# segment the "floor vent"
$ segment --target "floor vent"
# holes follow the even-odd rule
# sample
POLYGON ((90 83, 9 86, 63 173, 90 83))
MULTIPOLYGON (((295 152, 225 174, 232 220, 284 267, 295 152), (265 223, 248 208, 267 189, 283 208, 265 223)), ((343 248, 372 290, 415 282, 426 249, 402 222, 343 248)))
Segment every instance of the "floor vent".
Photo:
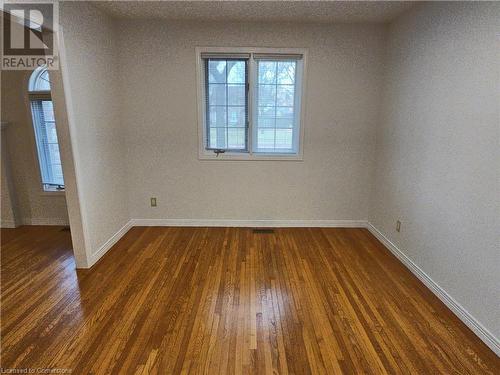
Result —
POLYGON ((253 233, 266 234, 272 234, 274 233, 274 229, 270 228, 254 228, 253 231, 253 233))
POLYGON ((70 227, 69 226, 65 226, 65 227, 60 230, 62 231, 66 231, 70 232, 70 227))

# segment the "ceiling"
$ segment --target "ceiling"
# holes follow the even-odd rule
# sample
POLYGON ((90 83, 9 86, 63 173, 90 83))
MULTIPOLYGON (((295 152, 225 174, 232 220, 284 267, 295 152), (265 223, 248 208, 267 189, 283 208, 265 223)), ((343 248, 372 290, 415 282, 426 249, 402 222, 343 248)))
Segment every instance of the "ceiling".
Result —
POLYGON ((368 22, 389 22, 403 12, 413 6, 416 2, 392 1, 264 1, 146 1, 99 1, 93 3, 109 15, 120 18, 139 18, 173 20, 210 21, 255 21, 278 22, 312 22, 327 23, 340 22, 345 23, 368 22))

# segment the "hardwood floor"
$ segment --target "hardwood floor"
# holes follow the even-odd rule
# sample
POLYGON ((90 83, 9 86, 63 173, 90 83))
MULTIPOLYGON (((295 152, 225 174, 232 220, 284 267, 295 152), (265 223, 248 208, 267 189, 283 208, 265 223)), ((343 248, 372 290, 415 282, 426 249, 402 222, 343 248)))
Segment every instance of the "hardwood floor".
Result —
POLYGON ((1 367, 6 368, 67 368, 78 374, 134 373, 153 374, 209 373, 216 374, 264 373, 325 374, 395 373, 406 374, 500 374, 500 360, 365 229, 280 228, 273 233, 255 233, 245 228, 133 228, 90 270, 75 271, 69 232, 57 227, 22 227, 12 230, 2 230, 1 269, 1 340, 2 348, 1 367))

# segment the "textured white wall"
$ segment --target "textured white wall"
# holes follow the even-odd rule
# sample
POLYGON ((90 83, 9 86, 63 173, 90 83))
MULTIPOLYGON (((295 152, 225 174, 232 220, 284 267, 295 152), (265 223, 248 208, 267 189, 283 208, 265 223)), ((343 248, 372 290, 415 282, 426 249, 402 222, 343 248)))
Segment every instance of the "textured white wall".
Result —
POLYGON ((34 133, 27 94, 28 82, 31 71, 3 71, 1 77, 1 119, 10 123, 2 133, 9 158, 12 180, 12 185, 16 200, 16 213, 18 224, 56 224, 65 225, 69 224, 66 204, 64 195, 44 193, 41 184, 40 171, 36 151, 34 133))
POLYGON ((0 198, 1 196, 0 212, 1 216, 0 221, 0 228, 14 228, 18 225, 17 214, 17 207, 12 178, 10 158, 7 148, 7 140, 5 134, 7 129, 8 123, 2 121, 1 126, 1 177, 1 191, 0 198))
POLYGON ((433 3, 420 6, 400 18, 391 26, 388 47, 386 85, 383 116, 377 135, 377 160, 370 221, 437 283, 493 334, 500 339, 500 224, 499 220, 500 174, 499 128, 500 124, 499 69, 500 3, 433 3), (402 220, 401 234, 394 231, 397 218, 402 220))
POLYGON ((88 3, 63 3, 61 7, 61 19, 63 30, 68 77, 68 81, 64 83, 64 90, 67 90, 66 97, 72 99, 67 103, 72 142, 72 150, 78 187, 80 210, 85 238, 88 264, 92 263, 92 257, 113 235, 129 221, 129 214, 127 204, 127 185, 125 165, 125 131, 119 119, 118 82, 119 77, 116 56, 116 36, 113 21, 88 3))
POLYGON ((159 21, 128 21, 120 21, 120 77, 122 100, 122 127, 127 130, 128 155, 127 159, 130 213, 133 218, 192 219, 345 219, 362 220, 367 218, 370 181, 374 150, 375 129, 378 116, 385 31, 384 26, 350 25, 325 26, 308 24, 167 23, 159 21), (195 46, 308 47, 309 51, 307 79, 304 157, 304 162, 278 161, 202 161, 198 160, 195 46), (149 208, 150 196, 158 197, 158 208, 149 208))

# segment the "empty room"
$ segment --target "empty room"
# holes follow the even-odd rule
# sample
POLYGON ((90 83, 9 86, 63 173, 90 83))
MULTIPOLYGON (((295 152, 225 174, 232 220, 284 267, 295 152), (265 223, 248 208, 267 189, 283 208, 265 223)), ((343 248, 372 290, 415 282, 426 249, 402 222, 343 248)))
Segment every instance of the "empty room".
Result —
POLYGON ((500 374, 500 2, 296 1, 37 1, 2 1, 1 112, 1 204, 0 373, 39 374, 500 374))

